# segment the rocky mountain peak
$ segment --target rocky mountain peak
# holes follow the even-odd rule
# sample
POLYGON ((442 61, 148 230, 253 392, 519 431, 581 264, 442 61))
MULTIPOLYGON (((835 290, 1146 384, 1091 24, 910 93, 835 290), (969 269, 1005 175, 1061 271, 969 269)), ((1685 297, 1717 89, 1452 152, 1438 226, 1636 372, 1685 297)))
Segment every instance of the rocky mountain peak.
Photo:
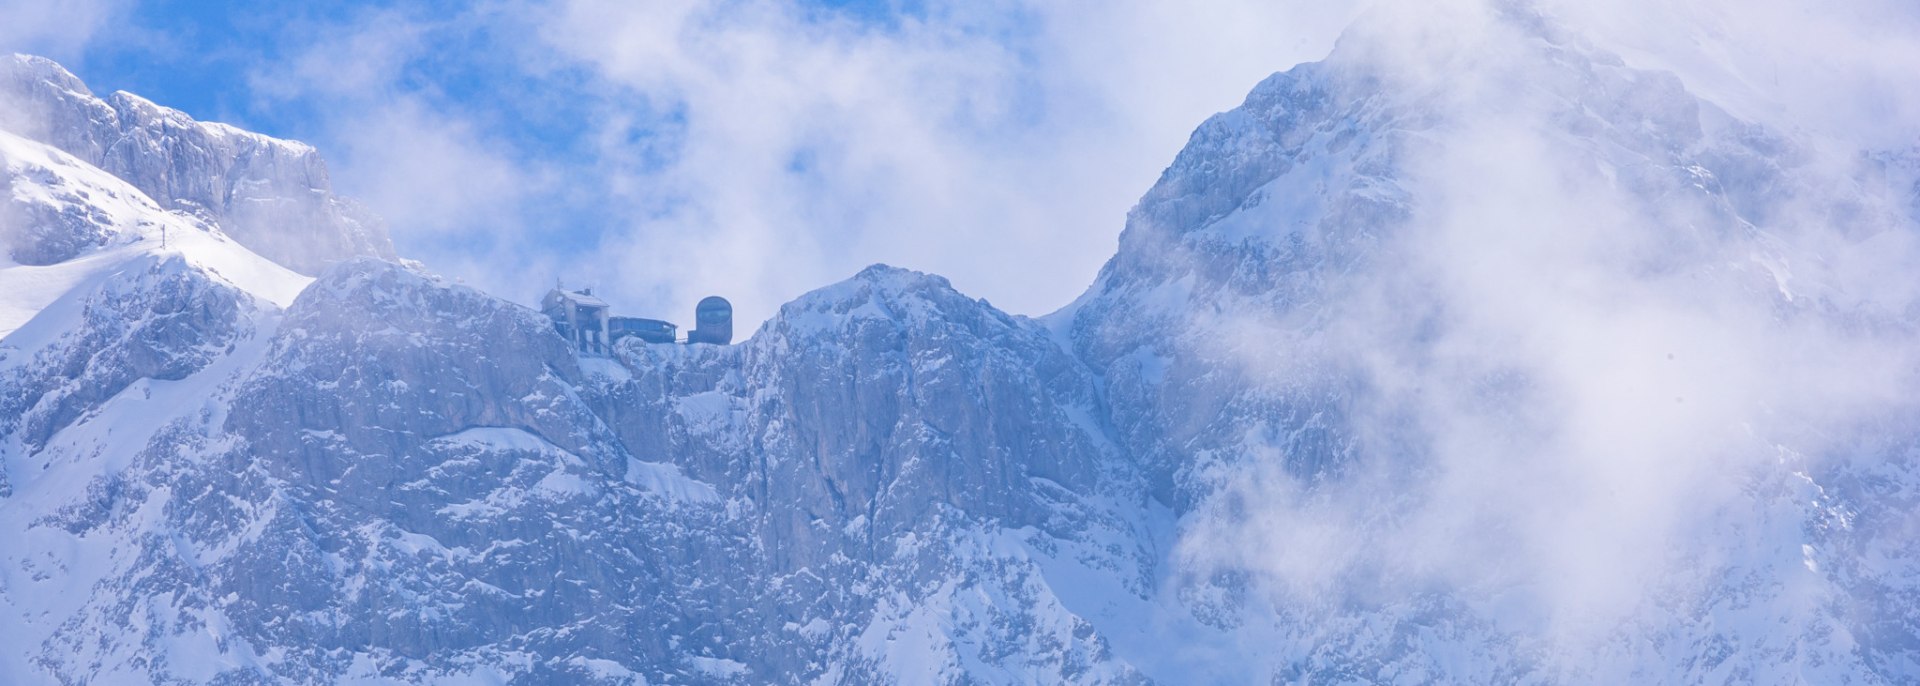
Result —
POLYGON ((847 280, 812 291, 783 306, 765 328, 783 336, 843 335, 851 329, 877 325, 904 332, 952 322, 976 320, 984 312, 991 312, 998 319, 1012 321, 983 302, 962 295, 943 277, 880 264, 865 268, 847 280))
POLYGON ((189 213, 213 224, 255 252, 289 268, 311 275, 332 263, 353 256, 396 257, 382 221, 356 203, 334 195, 324 161, 311 146, 252 133, 228 125, 197 121, 188 115, 123 91, 97 98, 76 76, 47 59, 15 54, 0 62, 0 122, 6 130, 52 145, 127 181, 167 209, 189 213))
POLYGON ((128 94, 97 98, 55 64, 13 57, 0 82, 34 140, 0 133, 11 260, 0 271, 0 526, 24 543, 0 547, 0 641, 0 681, 31 683, 1075 683, 1906 683, 1916 674, 1920 565, 1910 552, 1918 478, 1901 381, 1912 377, 1910 302, 1870 311, 1842 276, 1911 263, 1911 157, 1883 158, 1878 177, 1810 164, 1804 138, 1726 114, 1673 75, 1641 68, 1548 29, 1536 15, 1493 12, 1480 22, 1363 26, 1326 59, 1268 77, 1235 109, 1209 119, 1129 216, 1120 250, 1081 300, 1043 321, 1006 314, 936 276, 878 264, 788 303, 754 335, 732 346, 620 340, 609 354, 576 350, 541 313, 398 263, 327 189, 324 166, 309 148, 203 122, 128 94), (285 248, 285 226, 312 228, 310 280, 256 256, 285 248))

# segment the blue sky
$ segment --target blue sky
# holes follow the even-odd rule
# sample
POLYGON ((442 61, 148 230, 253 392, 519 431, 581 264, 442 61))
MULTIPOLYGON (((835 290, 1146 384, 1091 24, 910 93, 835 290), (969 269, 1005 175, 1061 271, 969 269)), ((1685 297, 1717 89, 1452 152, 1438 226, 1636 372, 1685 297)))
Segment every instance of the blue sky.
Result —
MULTIPOLYGON (((310 109, 262 102, 249 85, 263 64, 289 59, 308 48, 313 26, 349 25, 381 12, 424 22, 465 15, 475 3, 420 0, 404 2, 264 3, 223 0, 146 0, 125 4, 112 39, 91 43, 87 49, 60 55, 98 91, 128 90, 207 119, 216 119, 287 137, 311 136, 321 130, 310 109)), ((488 50, 511 38, 486 25, 480 30, 468 36, 451 31, 429 34, 427 42, 438 56, 407 63, 406 84, 440 96, 445 106, 483 112, 495 118, 501 131, 527 136, 529 145, 567 145, 586 111, 533 111, 503 106, 501 96, 531 92, 558 98, 583 85, 579 80, 546 81, 515 71, 513 62, 488 50)), ((885 24, 911 8, 879 0, 821 0, 812 6, 857 20, 885 24)))

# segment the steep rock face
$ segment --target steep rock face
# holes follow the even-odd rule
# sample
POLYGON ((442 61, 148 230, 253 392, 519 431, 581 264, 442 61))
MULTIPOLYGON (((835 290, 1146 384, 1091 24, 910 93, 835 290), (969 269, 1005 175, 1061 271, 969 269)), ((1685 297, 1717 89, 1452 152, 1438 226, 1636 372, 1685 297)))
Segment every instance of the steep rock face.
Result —
MULTIPOLYGON (((1291 471, 1308 479, 1342 470, 1359 448, 1339 427, 1372 390, 1347 351, 1326 348, 1332 330, 1353 325, 1351 310, 1391 306, 1394 321, 1363 324, 1399 327, 1395 334, 1418 340, 1448 314, 1424 284, 1398 274, 1417 254, 1454 190, 1434 181, 1432 169, 1469 156, 1499 160, 1500 150, 1474 151, 1473 146, 1511 144, 1484 138, 1486 128, 1511 127, 1515 140, 1538 135, 1591 183, 1617 190, 1608 200, 1627 204, 1649 222, 1686 228, 1642 266, 1657 271, 1708 259, 1719 238, 1737 234, 1829 189, 1801 188, 1783 169, 1809 164, 1804 153, 1765 127, 1737 121, 1687 92, 1673 74, 1631 69, 1614 56, 1519 15, 1504 17, 1498 45, 1462 44, 1440 59, 1447 72, 1409 77, 1378 44, 1389 37, 1350 35, 1329 59, 1273 75, 1253 90, 1240 107, 1209 119, 1129 215, 1119 250, 1084 297, 1055 318, 1069 320, 1079 352, 1108 380, 1117 427, 1148 464, 1159 498, 1185 504, 1208 488, 1194 477, 1214 450, 1239 451, 1249 416, 1277 417, 1291 471), (1494 121, 1502 111, 1525 112, 1526 121, 1494 121)), ((1564 218, 1549 216, 1537 221, 1544 233, 1564 218)))
POLYGON ((51 60, 13 53, 4 60, 5 69, 0 71, 0 91, 5 93, 6 107, 0 110, 7 131, 48 144, 88 161, 99 160, 118 136, 119 116, 110 105, 95 96, 78 77, 51 60))
POLYGON ((1920 614, 1920 585, 1911 581, 1920 575, 1920 558, 1910 542, 1920 529, 1920 488, 1911 477, 1920 469, 1912 439, 1891 445, 1864 446, 1852 462, 1819 475, 1819 480, 1832 498, 1834 517, 1819 522, 1825 544, 1817 551, 1815 564, 1828 570, 1843 591, 1837 601, 1853 609, 1854 617, 1844 626, 1872 671, 1898 683, 1920 673, 1920 642, 1912 618, 1920 614))
MULTIPOLYGON (((569 391, 580 378, 573 356, 542 316, 500 303, 471 290, 428 283, 426 276, 385 262, 363 259, 343 263, 303 293, 289 311, 266 367, 238 393, 225 429, 246 438, 265 454, 297 455, 307 477, 323 484, 335 480, 365 455, 401 455, 435 438, 478 427, 494 427, 526 432, 589 460, 591 468, 617 476, 626 470, 620 454, 610 451, 611 439, 569 391), (344 431, 335 442, 312 435, 344 431), (368 402, 340 403, 342 396, 368 402)), ((343 493, 377 493, 389 483, 383 475, 359 474, 366 482, 343 493)))
POLYGON ((227 356, 221 388, 159 429, 125 468, 84 479, 86 493, 40 516, 30 529, 52 539, 131 541, 102 559, 70 560, 76 582, 115 590, 60 609, 66 620, 33 643, 37 667, 65 679, 277 680, 512 678, 532 683, 915 681, 1138 683, 1143 677, 1115 657, 1098 630, 1060 601, 1047 569, 1082 568, 1120 574, 1129 593, 1146 594, 1147 554, 1134 541, 1140 523, 1122 507, 1139 493, 1091 428, 1065 414, 1091 411, 1091 378, 1038 327, 961 296, 937 278, 879 267, 802 300, 741 348, 622 345, 620 361, 578 357, 538 314, 394 264, 361 259, 335 266, 271 323, 272 338, 227 356), (820 394, 802 387, 850 376, 873 389, 820 394), (879 435, 855 456, 836 434, 847 425, 879 435), (1014 403, 1018 418, 983 411, 981 404, 1014 403), (883 478, 870 475, 855 458, 888 466, 883 478))
POLYGON ((0 206, 0 244, 5 246, 8 258, 17 263, 29 265, 48 265, 71 259, 91 248, 103 247, 115 233, 111 222, 81 195, 70 191, 58 193, 41 201, 15 192, 18 178, 43 173, 44 169, 28 164, 19 164, 9 156, 0 162, 5 164, 5 173, 0 175, 0 196, 6 199, 0 206))
POLYGON ((590 384, 608 423, 637 456, 658 455, 717 485, 745 516, 739 524, 755 539, 781 615, 789 618, 778 634, 819 646, 794 673, 843 680, 947 680, 960 672, 986 682, 1016 682, 1033 673, 1072 683, 1125 683, 1142 677, 1114 659, 1097 629, 1062 606, 1038 566, 1039 550, 1075 549, 1066 563, 1101 566, 1122 576, 1131 592, 1144 594, 1149 555, 1132 539, 1141 524, 1116 505, 1139 502, 1137 479, 1101 431, 1093 378, 1038 326, 962 296, 940 278, 878 266, 789 304, 748 342, 731 349, 622 343, 620 368, 590 384), (1094 544, 1101 540, 1129 541, 1108 549, 1094 544))
MULTIPOLYGON (((1511 7, 1464 36, 1350 34, 1330 58, 1269 78, 1238 109, 1211 119, 1130 215, 1120 250, 1085 296, 1050 321, 1071 330, 1078 352, 1103 379, 1117 440, 1137 454, 1157 499, 1179 512, 1185 552, 1165 591, 1218 636, 1293 646, 1221 678, 1390 682, 1415 673, 1443 681, 1533 683, 1794 678, 1882 683, 1911 678, 1911 632, 1898 624, 1905 608, 1914 585, 1905 562, 1836 570, 1820 550, 1887 550, 1909 525, 1902 501, 1859 485, 1905 493, 1904 447, 1836 447, 1828 436, 1861 430, 1813 405, 1726 395, 1734 377, 1816 369, 1846 375, 1835 359, 1860 352, 1906 380, 1912 363, 1896 351, 1915 324, 1900 291, 1851 281, 1850 267, 1794 269, 1868 250, 1911 258, 1911 212, 1858 164, 1808 138, 1736 118, 1690 93, 1675 75, 1641 70, 1511 7), (1705 339, 1718 356, 1756 340, 1793 340, 1791 351, 1751 348, 1780 358, 1707 383, 1700 367, 1640 362, 1683 359, 1705 339), (1714 411, 1632 414, 1589 380, 1610 374, 1714 411), (1573 428, 1606 423, 1633 416, 1610 436, 1699 419, 1699 437, 1667 444, 1569 436, 1573 428), (1644 578, 1633 592, 1563 576, 1559 555, 1644 578), (1612 508, 1630 490, 1674 519, 1658 522, 1612 508), (1751 433, 1719 434, 1728 416, 1770 416, 1751 433), (1242 550, 1244 546, 1298 549, 1284 560, 1242 550), (1578 599, 1607 594, 1620 604, 1600 611, 1578 599), (1406 64, 1405 44, 1423 45, 1416 64, 1406 64), (1540 612, 1514 611, 1508 602, 1536 602, 1540 612), (1607 527, 1574 519, 1617 517, 1607 527)), ((1891 421, 1904 406, 1872 391, 1837 391, 1868 422, 1891 421)))
MULTIPOLYGON (((1553 147, 1554 162, 1652 225, 1676 227, 1663 246, 1632 246, 1633 268, 1654 271, 1698 269, 1732 238, 1790 213, 1812 212, 1829 221, 1859 223, 1863 234, 1899 225, 1886 207, 1816 200, 1848 196, 1816 172, 1811 154, 1767 127, 1734 119, 1688 92, 1673 74, 1632 69, 1615 57, 1514 9, 1497 37, 1455 47, 1438 61, 1447 71, 1408 77, 1379 44, 1385 37, 1351 36, 1326 60, 1274 75, 1254 89, 1242 106, 1209 119, 1130 214, 1120 249, 1085 296, 1054 318, 1072 329, 1078 351, 1109 383, 1116 426, 1149 466, 1157 495, 1168 502, 1190 503, 1196 494, 1192 457, 1239 442, 1248 416, 1276 416, 1296 432, 1285 453, 1301 477, 1339 470, 1357 446, 1338 436, 1342 418, 1371 391, 1347 351, 1325 347, 1358 310, 1390 306, 1392 320, 1363 323, 1392 327, 1400 342, 1430 341, 1447 307, 1405 271, 1427 245, 1458 189, 1435 181, 1432 169, 1471 156, 1497 162, 1502 151, 1473 147, 1515 143, 1485 138, 1488 129, 1510 127, 1512 139, 1553 147)), ((1714 280, 1766 278, 1756 264, 1744 264, 1714 280)), ((1551 215, 1536 221, 1543 236, 1568 219, 1551 215)), ((1791 249, 1754 240, 1757 252, 1791 249)))
POLYGON ((1114 655, 1102 631, 1067 607, 1041 559, 1116 575, 1128 593, 1147 594, 1152 561, 1142 524, 1140 486, 1123 453, 1105 439, 1094 378, 1035 322, 1011 317, 954 291, 943 278, 875 266, 848 281, 807 295, 788 305, 745 346, 741 378, 748 379, 747 427, 757 461, 740 482, 764 506, 758 532, 775 569, 787 570, 801 591, 841 595, 854 614, 838 624, 863 627, 850 650, 839 646, 840 679, 1015 682, 1134 683, 1145 678, 1114 655), (848 594, 845 579, 859 579, 848 594))
MULTIPOLYGON (((295 303, 265 364, 236 391, 223 430, 245 442, 216 460, 234 471, 255 470, 272 490, 255 491, 263 503, 279 499, 310 514, 281 513, 264 524, 269 538, 238 549, 224 564, 230 584, 252 584, 260 569, 296 564, 307 555, 338 556, 334 574, 278 588, 239 587, 242 605, 232 611, 275 644, 355 649, 373 645, 430 669, 454 670, 444 652, 481 651, 496 657, 522 643, 540 655, 572 654, 563 644, 609 642, 633 622, 691 620, 698 612, 673 607, 699 588, 687 575, 719 568, 729 556, 704 533, 660 529, 710 519, 711 487, 681 478, 669 468, 634 464, 573 391, 579 372, 570 352, 543 317, 384 262, 354 261, 336 267, 295 303), (355 619, 279 624, 270 617, 313 615, 355 619), (655 555, 637 554, 647 539, 673 540, 655 555), (582 620, 581 637, 544 637, 582 620), (385 621, 362 622, 372 608, 390 608, 385 621), (464 591, 444 584, 448 578, 464 579, 464 591)), ((636 653, 672 665, 667 637, 658 634, 612 656, 630 664, 636 653)), ((181 531, 199 531, 221 519, 226 507, 185 513, 181 531)), ((308 667, 331 673, 324 659, 308 667)))
MULTIPOLYGON (((98 254, 89 259, 109 265, 5 338, 0 353, 0 467, 22 486, 0 509, 0 518, 21 544, 5 553, 12 570, 3 583, 8 612, 63 619, 41 623, 8 621, 2 631, 23 648, 6 668, 12 678, 79 682, 164 679, 178 660, 191 675, 206 667, 184 655, 155 659, 172 648, 163 637, 129 628, 151 619, 156 597, 179 599, 188 611, 200 611, 189 599, 206 597, 186 568, 142 586, 116 586, 114 572, 117 567, 166 556, 173 543, 135 527, 92 538, 106 522, 152 514, 118 512, 128 485, 124 475, 150 440, 161 460, 179 459, 185 445, 170 426, 176 419, 207 415, 218 387, 255 355, 277 321, 279 308, 182 255, 141 253, 131 247, 131 259, 98 254), (95 614, 88 603, 115 604, 114 613, 95 614), (94 593, 109 586, 126 593, 94 593), (119 654, 106 663, 89 658, 119 654), (97 545, 110 538, 122 544, 97 545)), ((192 630, 206 631, 202 619, 184 618, 192 630)))
POLYGON ((103 286, 85 301, 78 325, 52 345, 33 351, 31 359, 8 359, 11 355, 0 351, 0 386, 10 391, 0 398, 0 434, 18 438, 27 450, 39 450, 53 434, 140 379, 180 380, 206 367, 213 359, 231 351, 236 339, 250 334, 250 314, 259 307, 252 298, 175 258, 134 265, 128 277, 103 286))
POLYGON ((702 673, 683 657, 753 642, 745 632, 716 623, 719 615, 751 618, 752 607, 714 606, 714 587, 699 580, 754 567, 741 558, 753 549, 728 538, 711 487, 681 477, 670 467, 633 462, 573 392, 579 373, 570 351, 539 315, 391 264, 364 259, 334 267, 290 308, 270 344, 206 409, 169 424, 125 471, 94 479, 94 501, 49 520, 76 537, 176 543, 137 546, 102 563, 101 583, 118 591, 93 597, 41 645, 44 666, 78 681, 138 678, 328 681, 352 677, 408 680, 516 675, 540 682, 625 682, 621 673, 657 680, 702 673), (115 626, 117 618, 147 613, 155 618, 130 631, 115 626), (146 657, 162 649, 195 658, 173 665, 146 657), (510 362, 458 346, 514 351, 510 362))
POLYGON ((378 219, 353 202, 333 195, 324 162, 313 148, 244 131, 222 124, 201 122, 123 91, 98 99, 72 74, 45 58, 13 55, 0 59, 0 127, 52 145, 128 181, 167 208, 187 212, 208 221, 259 254, 297 271, 313 275, 330 263, 356 256, 394 257, 391 243, 378 219))
POLYGON ((744 376, 762 381, 751 419, 759 427, 788 427, 784 433, 758 432, 768 462, 746 481, 764 483, 768 498, 809 504, 809 511, 795 512, 797 524, 816 518, 837 526, 861 518, 879 538, 911 531, 941 506, 1014 526, 1045 525, 1047 509, 1037 498, 1036 487, 1083 494, 1099 492, 1104 468, 1119 470, 1117 456, 1105 453, 1092 377, 1036 324, 1013 318, 960 295, 939 278, 877 266, 840 285, 811 294, 788 305, 745 350, 744 376))
POLYGON ((1264 349, 1308 348, 1295 329, 1312 325, 1314 304, 1371 256, 1384 231, 1409 219, 1407 193, 1396 179, 1409 139, 1432 124, 1417 102, 1391 102, 1364 65, 1332 58, 1272 76, 1255 88, 1241 108, 1210 118, 1131 213, 1118 252, 1083 299, 1054 317, 1067 318, 1079 353, 1104 377, 1120 442, 1138 452, 1160 500, 1188 504, 1197 494, 1196 463, 1229 448, 1249 429, 1292 434, 1288 458, 1303 477, 1333 468, 1350 457, 1352 446, 1336 432, 1355 389, 1334 370, 1316 370, 1303 354, 1289 379, 1262 378, 1244 362, 1264 349), (1274 418, 1265 430, 1244 423, 1251 415, 1274 418), (1255 312, 1269 327, 1240 329, 1255 312), (1278 317, 1295 311, 1306 321, 1279 323, 1278 317))
POLYGON ((4 163, 7 193, 0 201, 0 291, 7 294, 0 309, 0 465, 38 481, 39 471, 76 461, 116 470, 132 455, 126 448, 144 441, 171 410, 142 413, 138 405, 199 404, 206 379, 227 374, 237 346, 250 345, 305 282, 302 278, 242 249, 203 224, 163 209, 125 182, 53 148, 0 131, 0 163, 4 163))

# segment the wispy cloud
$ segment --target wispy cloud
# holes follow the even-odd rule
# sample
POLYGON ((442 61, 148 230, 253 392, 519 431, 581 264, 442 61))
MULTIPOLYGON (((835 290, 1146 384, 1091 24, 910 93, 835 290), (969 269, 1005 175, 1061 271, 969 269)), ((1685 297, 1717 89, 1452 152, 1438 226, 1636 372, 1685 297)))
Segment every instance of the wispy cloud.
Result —
POLYGON ((515 147, 515 134, 484 118, 485 105, 451 93, 422 66, 446 62, 479 65, 485 59, 447 52, 493 19, 487 11, 473 10, 446 16, 405 9, 368 8, 333 19, 309 20, 288 28, 282 58, 255 64, 248 78, 256 110, 300 108, 331 164, 338 191, 364 202, 389 223, 404 256, 428 261, 430 266, 470 280, 510 298, 526 298, 524 278, 549 269, 534 266, 554 256, 524 250, 531 235, 561 228, 538 222, 531 205, 545 186, 544 160, 515 147))
MULTIPOLYGON (((962 289, 1015 312, 1044 313, 1076 296, 1111 252, 1124 211, 1178 149, 1194 122, 1236 103, 1247 86, 1274 69, 1324 51, 1348 10, 1308 10, 1307 5, 1240 2, 1175 7, 1160 3, 929 3, 881 22, 778 0, 713 3, 619 3, 584 0, 564 3, 542 34, 557 50, 582 61, 636 102, 674 116, 665 132, 672 144, 659 165, 627 165, 629 199, 645 218, 608 241, 631 264, 654 257, 683 300, 705 291, 734 294, 749 321, 805 289, 845 277, 867 263, 881 261, 946 274, 962 289)), ((660 121, 638 123, 658 135, 660 121)))
POLYGON ((1686 78, 1689 87, 1746 118, 1811 129, 1876 147, 1910 147, 1920 138, 1920 127, 1913 115, 1920 110, 1920 76, 1911 65, 1920 64, 1920 7, 1897 0, 1869 0, 1839 4, 1801 0, 1597 3, 1548 0, 1551 10, 1615 49, 1638 67, 1671 70, 1686 78))
POLYGON ((288 26, 281 58, 255 68, 250 84, 265 110, 299 108, 312 114, 312 137, 335 162, 337 184, 388 217, 402 250, 508 297, 529 298, 555 278, 598 286, 630 310, 669 316, 706 293, 731 296, 742 319, 753 323, 797 295, 880 261, 946 274, 963 289, 1013 311, 1038 315, 1064 304, 1082 289, 1111 251, 1125 211, 1177 150, 1196 121, 1238 102, 1246 87, 1274 69, 1323 54, 1352 9, 1234 0, 1184 8, 1158 3, 934 2, 858 14, 798 0, 626 3, 581 1, 485 3, 450 14, 377 8, 288 26))
POLYGON ((34 0, 0 0, 0 50, 44 55, 64 60, 72 60, 83 54, 89 43, 110 29, 116 20, 121 20, 131 7, 129 0, 74 0, 67 2, 46 2, 34 0))
MULTIPOLYGON (((1380 244, 1350 273, 1334 274, 1311 312, 1264 306, 1212 315, 1224 336, 1201 356, 1240 361, 1249 398, 1281 396, 1338 379, 1328 411, 1359 462, 1346 477, 1318 483, 1286 470, 1294 445, 1241 426, 1219 428, 1241 454, 1195 462, 1215 493, 1201 501, 1181 550, 1201 585, 1223 573, 1251 574, 1260 597, 1338 628, 1383 607, 1388 618, 1445 595, 1461 625, 1519 638, 1518 651, 1543 650, 1554 673, 1608 681, 1670 656, 1650 647, 1664 636, 1728 635, 1789 644, 1847 621, 1806 605, 1806 598, 1846 592, 1806 557, 1837 486, 1822 482, 1836 465, 1888 456, 1856 455, 1863 430, 1884 431, 1915 409, 1907 391, 1920 364, 1911 340, 1917 293, 1905 272, 1920 256, 1914 216, 1877 181, 1859 153, 1911 124, 1869 125, 1882 106, 1913 114, 1904 97, 1877 97, 1912 33, 1851 47, 1837 38, 1864 15, 1826 26, 1823 65, 1841 65, 1848 78, 1816 78, 1827 67, 1772 66, 1778 82, 1756 83, 1754 70, 1808 50, 1796 45, 1767 53, 1771 33, 1716 35, 1696 22, 1633 33, 1639 39, 1694 36, 1694 53, 1728 58, 1711 64, 1666 63, 1680 78, 1609 65, 1603 19, 1625 20, 1635 7, 1567 12, 1545 35, 1509 18, 1513 4, 1476 2, 1398 11, 1370 22, 1343 47, 1347 66, 1376 71, 1393 90, 1388 98, 1432 108, 1394 160, 1409 216, 1383 225, 1327 227, 1335 237, 1363 230, 1380 244), (1727 595, 1739 593, 1753 614, 1741 622, 1695 624, 1696 614, 1727 595), (1750 89, 1729 118, 1679 90, 1699 83, 1704 94, 1750 89), (1602 51, 1591 65, 1579 55, 1595 36, 1602 51)), ((1749 9, 1760 17, 1794 16, 1784 2, 1749 9)))

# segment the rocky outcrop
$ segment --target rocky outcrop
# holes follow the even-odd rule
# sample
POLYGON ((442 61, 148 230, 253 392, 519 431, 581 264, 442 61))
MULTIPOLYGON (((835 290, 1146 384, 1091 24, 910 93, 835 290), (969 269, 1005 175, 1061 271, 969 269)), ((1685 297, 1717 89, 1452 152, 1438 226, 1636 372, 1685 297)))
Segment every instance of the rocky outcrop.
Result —
POLYGON ((237 341, 252 334, 251 315, 259 307, 251 297, 173 257, 134 265, 125 279, 109 283, 85 297, 77 325, 56 342, 32 353, 31 359, 11 359, 0 353, 0 387, 9 391, 0 397, 0 433, 19 439, 30 452, 40 449, 51 436, 139 380, 183 380, 232 350, 237 341))

